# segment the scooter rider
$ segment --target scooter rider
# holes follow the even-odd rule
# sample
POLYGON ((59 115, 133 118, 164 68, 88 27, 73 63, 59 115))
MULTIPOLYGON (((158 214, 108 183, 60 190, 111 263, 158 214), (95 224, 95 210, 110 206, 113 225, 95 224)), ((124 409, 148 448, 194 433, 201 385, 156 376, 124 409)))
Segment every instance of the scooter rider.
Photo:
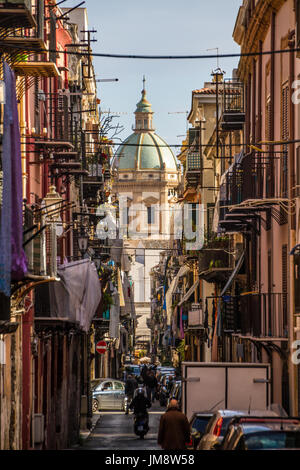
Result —
POLYGON ((143 414, 148 417, 148 414, 147 409, 151 407, 151 401, 147 398, 144 389, 145 388, 139 387, 135 392, 134 398, 133 399, 129 406, 129 408, 134 410, 135 415, 139 414, 143 414))

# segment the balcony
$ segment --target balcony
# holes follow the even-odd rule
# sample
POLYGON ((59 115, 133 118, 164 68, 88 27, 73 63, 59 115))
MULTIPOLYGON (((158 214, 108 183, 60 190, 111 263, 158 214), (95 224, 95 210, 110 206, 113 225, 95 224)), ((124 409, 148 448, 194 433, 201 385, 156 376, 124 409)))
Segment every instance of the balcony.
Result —
POLYGON ((220 189, 219 225, 223 229, 229 231, 239 231, 253 223, 253 219, 258 218, 261 212, 268 212, 276 219, 278 223, 283 223, 281 220, 280 210, 273 207, 279 204, 279 200, 283 201, 286 200, 285 194, 282 190, 282 182, 278 176, 279 170, 279 159, 272 155, 258 154, 253 152, 238 158, 235 163, 231 165, 224 176, 220 189))
POLYGON ((263 341, 270 339, 286 339, 288 336, 288 320, 287 293, 250 293, 248 294, 242 294, 238 296, 223 296, 222 303, 222 312, 224 333, 235 333, 241 336, 263 341))
POLYGON ((39 62, 32 61, 24 62, 20 61, 13 64, 12 67, 15 72, 17 76, 24 77, 41 77, 45 78, 58 77, 60 76, 59 70, 54 62, 38 61, 39 62))
POLYGON ((188 131, 188 140, 189 150, 186 159, 186 171, 185 175, 188 186, 196 186, 201 183, 202 165, 201 142, 201 127, 197 127, 195 128, 190 128, 188 131))
POLYGON ((245 122, 244 99, 244 88, 243 83, 237 81, 233 79, 229 79, 224 81, 223 97, 223 110, 221 120, 221 129, 225 131, 229 131, 242 130, 245 122))
POLYGON ((42 159, 50 159, 54 164, 58 161, 65 161, 71 165, 78 159, 78 153, 75 144, 76 137, 72 120, 72 116, 69 104, 69 99, 67 94, 62 92, 54 93, 45 93, 41 90, 38 96, 38 108, 41 116, 43 117, 41 127, 45 127, 45 134, 41 135, 37 134, 35 141, 36 150, 39 151, 42 159))
MULTIPOLYGON (((23 212, 23 218, 24 222, 23 231, 23 245, 28 263, 28 277, 33 279, 37 276, 41 276, 56 277, 57 273, 57 241, 56 224, 52 222, 46 214, 46 212, 39 209, 33 210, 28 206, 26 206, 23 212)), ((51 210, 54 212, 60 210, 65 210, 66 205, 61 204, 60 209, 56 208, 51 210)))
POLYGON ((196 186, 200 184, 201 183, 202 169, 202 160, 201 156, 199 152, 189 152, 187 156, 186 163, 186 173, 185 175, 188 185, 192 186, 196 186))
POLYGON ((36 23, 31 11, 31 0, 0 0, 0 29, 11 28, 31 28, 36 26, 36 23))
POLYGON ((287 338, 288 336, 287 294, 283 293, 260 293, 262 294, 240 295, 240 305, 239 303, 241 326, 241 334, 248 335, 259 338, 287 338))
POLYGON ((46 51, 46 45, 43 39, 30 36, 15 36, 17 35, 10 36, 10 35, 2 39, 3 42, 0 47, 3 52, 10 54, 16 54, 16 49, 21 53, 15 56, 17 63, 21 59, 26 57, 22 52, 37 53, 41 53, 46 51))

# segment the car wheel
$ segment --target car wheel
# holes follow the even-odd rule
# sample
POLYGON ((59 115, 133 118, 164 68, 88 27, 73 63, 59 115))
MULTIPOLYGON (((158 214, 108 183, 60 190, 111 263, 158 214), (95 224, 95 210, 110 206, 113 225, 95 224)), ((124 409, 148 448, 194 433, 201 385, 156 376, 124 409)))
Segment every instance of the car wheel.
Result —
POLYGON ((95 398, 92 403, 92 410, 93 412, 97 412, 99 408, 98 402, 95 398))

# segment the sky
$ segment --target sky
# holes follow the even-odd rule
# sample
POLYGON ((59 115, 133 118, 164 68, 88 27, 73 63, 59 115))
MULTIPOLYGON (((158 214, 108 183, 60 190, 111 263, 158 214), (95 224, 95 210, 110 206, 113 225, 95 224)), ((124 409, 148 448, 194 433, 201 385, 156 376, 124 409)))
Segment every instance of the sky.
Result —
MULTIPOLYGON (((93 52, 100 53, 174 55, 216 54, 216 50, 207 51, 207 49, 219 48, 219 54, 236 53, 240 52, 239 46, 233 41, 232 35, 236 19, 242 0, 115 0, 104 1, 100 0, 86 0, 82 7, 87 7, 89 27, 98 31, 92 36, 98 41, 92 44, 93 52)), ((122 140, 132 133, 136 104, 141 98, 143 74, 146 78, 147 98, 152 105, 154 126, 157 134, 167 141, 169 145, 177 145, 181 143, 187 128, 186 112, 190 110, 192 90, 202 88, 205 81, 211 81, 211 71, 217 67, 217 59, 159 60, 102 58, 94 57, 94 66, 97 79, 105 79, 118 78, 118 82, 97 83, 98 96, 101 100, 101 110, 122 113, 114 122, 124 126, 124 130, 117 136, 122 140)), ((231 78, 233 69, 238 66, 238 58, 219 58, 219 65, 226 73, 224 78, 231 78)), ((61 6, 70 7, 80 4, 80 0, 68 0, 61 6)), ((179 154, 179 149, 173 148, 175 155, 179 154)))

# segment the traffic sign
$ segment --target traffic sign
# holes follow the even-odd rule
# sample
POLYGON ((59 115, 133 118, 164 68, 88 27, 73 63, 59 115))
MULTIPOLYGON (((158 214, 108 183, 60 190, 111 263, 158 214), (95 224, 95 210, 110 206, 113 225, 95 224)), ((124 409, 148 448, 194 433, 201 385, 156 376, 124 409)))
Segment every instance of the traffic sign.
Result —
POLYGON ((105 353, 107 349, 107 343, 104 341, 99 341, 96 345, 96 351, 100 354, 105 354, 105 353))

